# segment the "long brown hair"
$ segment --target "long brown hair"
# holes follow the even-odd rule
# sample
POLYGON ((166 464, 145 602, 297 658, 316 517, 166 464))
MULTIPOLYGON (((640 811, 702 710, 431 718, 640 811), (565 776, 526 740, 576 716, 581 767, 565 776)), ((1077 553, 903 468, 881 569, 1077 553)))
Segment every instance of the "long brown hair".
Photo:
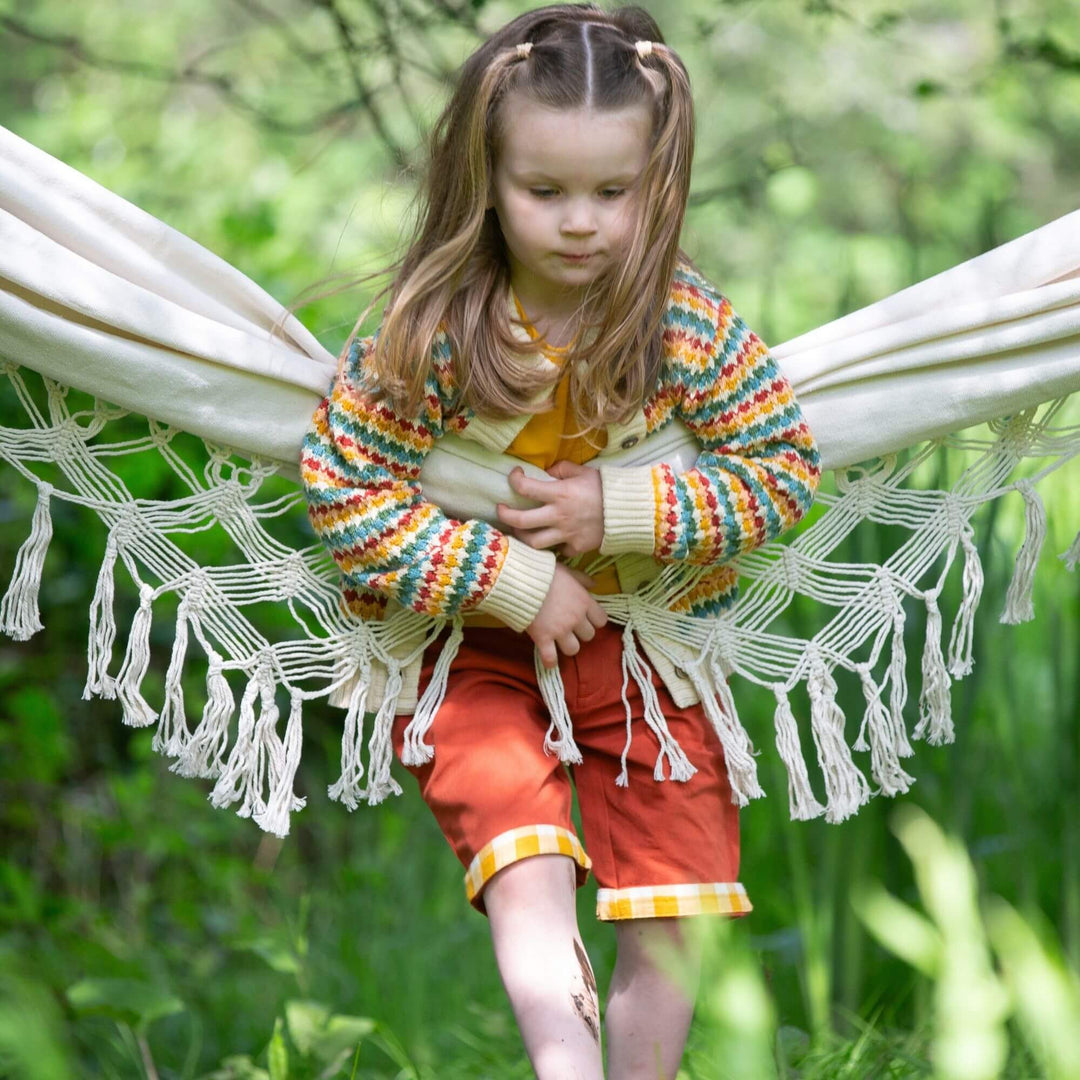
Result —
POLYGON ((639 6, 623 6, 608 13, 593 3, 542 6, 514 19, 480 45, 461 66, 452 96, 431 132, 416 225, 404 256, 391 267, 394 276, 359 317, 340 355, 344 358, 370 311, 388 291, 390 295, 369 361, 377 386, 371 396, 412 417, 421 404, 436 336, 444 330, 451 345, 458 408, 467 407, 481 415, 501 418, 528 412, 539 390, 570 372, 573 413, 583 433, 613 421, 627 421, 655 384, 662 361, 662 315, 677 262, 693 265, 678 245, 689 189, 694 139, 693 105, 688 75, 679 57, 664 44, 657 22, 639 6), (525 361, 543 345, 515 337, 506 301, 511 276, 495 208, 487 208, 501 128, 500 103, 511 90, 549 108, 615 110, 643 103, 651 107, 653 127, 649 158, 637 182, 637 219, 627 231, 627 247, 583 289, 575 339, 559 371, 539 369, 525 361), (653 42, 651 50, 635 48, 638 41, 653 42))

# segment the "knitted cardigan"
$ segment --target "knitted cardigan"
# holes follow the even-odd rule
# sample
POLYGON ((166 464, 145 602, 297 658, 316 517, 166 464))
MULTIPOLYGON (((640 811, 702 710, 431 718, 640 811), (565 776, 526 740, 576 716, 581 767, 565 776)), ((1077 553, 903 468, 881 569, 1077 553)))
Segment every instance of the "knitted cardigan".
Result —
MULTIPOLYGON (((674 274, 662 317, 663 357, 657 385, 630 421, 607 425, 607 447, 590 464, 600 469, 605 533, 600 553, 613 556, 625 593, 673 563, 687 567, 689 584, 665 607, 688 616, 710 620, 737 599, 737 573, 729 561, 779 536, 807 513, 820 478, 818 449, 789 384, 763 343, 736 314, 727 298, 688 265, 680 263, 674 274), (663 463, 618 468, 604 461, 680 419, 701 446, 695 466, 682 473, 663 463)), ((423 402, 416 416, 399 417, 387 403, 368 404, 362 392, 373 377, 366 363, 376 335, 354 340, 316 411, 302 445, 300 471, 312 526, 341 569, 344 605, 362 619, 386 619, 399 606, 444 621, 471 611, 488 612, 516 631, 523 631, 538 613, 556 568, 555 552, 535 549, 482 519, 456 520, 424 496, 420 476, 425 458, 440 438, 450 433, 501 454, 529 419, 529 413, 506 420, 487 420, 466 407, 453 412, 456 391, 449 340, 441 328, 433 346, 423 402)), ((657 670, 680 706, 700 698, 700 683, 642 640, 657 670)), ((398 713, 414 708, 421 659, 417 655, 396 688, 398 713)), ((377 708, 378 695, 368 695, 367 709, 377 708)), ((334 703, 345 704, 348 689, 334 703)))

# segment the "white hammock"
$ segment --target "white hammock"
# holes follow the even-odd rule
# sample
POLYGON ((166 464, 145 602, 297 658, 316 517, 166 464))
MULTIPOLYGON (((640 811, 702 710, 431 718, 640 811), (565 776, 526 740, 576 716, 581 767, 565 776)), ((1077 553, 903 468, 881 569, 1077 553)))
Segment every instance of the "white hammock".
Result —
MULTIPOLYGON (((41 629, 37 601, 55 497, 93 510, 108 529, 106 548, 91 606, 85 697, 117 698, 127 725, 159 725, 153 742, 179 774, 217 779, 209 798, 282 837, 303 801, 293 793, 304 700, 345 695, 342 774, 329 793, 351 808, 401 791, 390 773, 389 731, 404 669, 444 625, 408 611, 384 624, 362 622, 341 611, 339 573, 320 543, 294 548, 267 529, 278 517, 305 515, 300 491, 268 500, 259 490, 274 473, 295 481, 300 440, 336 369, 336 359, 291 315, 275 338, 268 331, 285 315, 280 305, 244 275, 190 239, 0 127, 0 363, 26 410, 29 427, 0 428, 0 457, 38 488, 38 503, 0 610, 0 630, 21 641, 41 629), (112 456, 159 453, 191 492, 174 500, 137 498, 108 465, 112 456), (174 640, 160 709, 142 696, 154 602, 171 593, 178 599, 174 640), (116 560, 123 561, 141 597, 118 670, 109 675, 116 632, 113 601, 116 560), (191 634, 209 657, 206 709, 190 728, 180 681, 191 634), (236 547, 236 562, 202 566, 188 550, 191 534, 214 527, 224 530, 236 547), (368 743, 368 783, 361 788, 364 709, 373 664, 385 669, 387 688, 368 743), (287 606, 296 621, 295 636, 272 641, 256 627, 255 606, 269 601, 287 606), (146 438, 107 442, 112 421, 129 411, 149 418, 146 438), (200 477, 171 443, 195 435, 208 461, 200 477), (229 730, 235 703, 226 671, 245 677, 235 737, 229 730), (70 410, 68 387, 92 395, 92 407, 70 410), (289 715, 281 734, 276 688, 288 693, 289 715), (30 373, 43 384, 48 412, 38 407, 30 373), (44 479, 34 464, 58 471, 63 485, 44 479)), ((656 616, 661 601, 686 585, 675 566, 640 593, 600 597, 611 618, 641 636, 690 674, 724 743, 737 801, 759 796, 753 746, 740 723, 723 672, 769 687, 776 693, 775 742, 788 771, 791 817, 843 821, 873 794, 905 792, 912 781, 898 760, 912 753, 905 725, 905 595, 928 610, 915 738, 951 742, 950 682, 971 672, 972 622, 983 581, 970 518, 982 503, 1016 489, 1025 500, 1027 535, 1019 552, 1002 622, 1029 620, 1034 569, 1045 532, 1045 512, 1035 484, 1080 452, 1080 428, 1050 428, 1064 398, 1080 387, 1080 211, 771 350, 791 381, 829 469, 835 469, 838 494, 818 496, 824 511, 788 543, 773 543, 739 559, 742 596, 720 620, 656 616), (908 538, 879 565, 831 562, 828 557, 864 518, 905 527, 908 538), (945 441, 978 454, 951 491, 911 490, 903 484, 945 441), (832 614, 812 639, 799 639, 770 629, 797 593, 819 600, 832 614), (804 680, 810 696, 809 729, 824 776, 825 805, 811 791, 789 692, 804 680), (859 680, 867 702, 858 737, 849 748, 833 675, 839 667, 859 680), (959 548, 963 553, 963 599, 944 650, 938 596, 959 548), (949 435, 986 420, 993 438, 978 443, 949 435), (1046 459, 1034 476, 1015 478, 1016 467, 1027 457, 1046 459), (850 752, 869 750, 873 792, 850 752), (918 447, 901 466, 895 452, 918 447)), ((458 469, 474 449, 444 441, 425 463, 425 492, 436 501, 448 460, 458 469)), ((431 755, 421 736, 439 704, 441 671, 416 706, 409 739, 410 761, 431 755)), ((545 685, 559 756, 573 761, 572 737, 557 681, 545 685)), ((497 460, 488 455, 486 500, 514 501, 497 460)), ((632 652, 629 671, 644 687, 648 671, 632 652)), ((663 717, 646 717, 664 752, 663 717)), ((1071 570, 1080 559, 1080 538, 1063 557, 1071 570)))

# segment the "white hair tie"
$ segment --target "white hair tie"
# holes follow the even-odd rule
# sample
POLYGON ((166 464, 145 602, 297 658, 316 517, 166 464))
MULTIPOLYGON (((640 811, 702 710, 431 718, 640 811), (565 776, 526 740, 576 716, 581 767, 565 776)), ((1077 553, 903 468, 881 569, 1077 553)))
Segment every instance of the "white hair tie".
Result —
POLYGON ((524 59, 528 57, 532 48, 532 41, 517 44, 516 48, 517 54, 520 59, 524 59))
POLYGON ((640 59, 643 59, 651 55, 653 48, 653 42, 648 40, 640 40, 635 42, 635 47, 640 59))

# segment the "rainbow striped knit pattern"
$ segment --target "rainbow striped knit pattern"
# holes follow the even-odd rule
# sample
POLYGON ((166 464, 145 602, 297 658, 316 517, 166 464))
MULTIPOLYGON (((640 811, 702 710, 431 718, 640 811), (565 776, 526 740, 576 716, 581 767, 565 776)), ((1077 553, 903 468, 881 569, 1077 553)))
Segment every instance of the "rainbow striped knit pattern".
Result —
MULTIPOLYGON (((728 561, 779 536, 807 513, 820 479, 819 452, 790 386, 761 340, 745 325, 722 294, 688 266, 680 265, 673 278, 663 318, 664 361, 657 386, 642 406, 649 435, 680 417, 703 448, 694 468, 681 474, 662 464, 622 468, 602 465, 605 525, 604 554, 640 552, 664 561, 716 566, 677 605, 677 611, 707 617, 731 605, 737 594, 737 575, 728 561)), ((536 550, 481 520, 454 521, 424 497, 418 479, 423 459, 443 432, 465 433, 470 424, 485 422, 469 410, 450 416, 455 389, 449 341, 441 334, 435 342, 423 406, 416 417, 397 416, 386 403, 368 404, 363 400, 364 362, 375 336, 355 340, 316 412, 301 449, 301 476, 313 528, 332 554, 344 577, 344 599, 353 614, 378 619, 390 595, 404 606, 435 617, 486 609, 520 631, 536 616, 554 570, 554 553, 536 550)))

